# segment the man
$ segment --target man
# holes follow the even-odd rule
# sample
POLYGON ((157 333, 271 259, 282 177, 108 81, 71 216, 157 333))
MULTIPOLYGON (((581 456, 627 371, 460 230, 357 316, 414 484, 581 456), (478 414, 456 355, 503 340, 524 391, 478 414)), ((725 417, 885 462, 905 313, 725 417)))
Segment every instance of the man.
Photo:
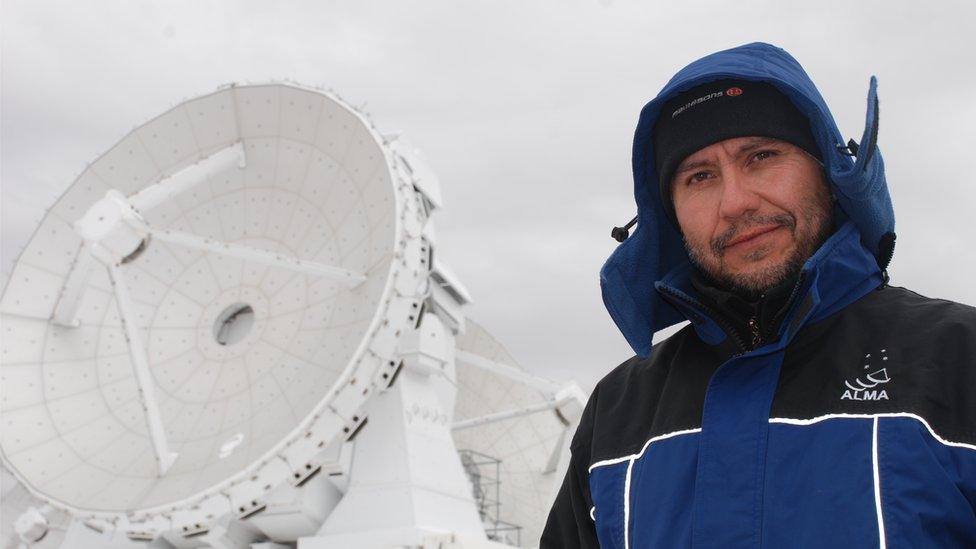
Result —
POLYGON ((601 271, 604 303, 637 355, 607 375, 594 390, 571 445, 572 459, 540 543, 543 548, 753 547, 976 547, 976 309, 888 286, 886 269, 894 247, 894 220, 877 143, 878 113, 874 79, 869 90, 867 127, 860 143, 844 143, 822 97, 798 63, 784 51, 766 44, 751 44, 704 57, 680 71, 642 111, 635 135, 633 160, 638 227, 615 251, 601 271), (652 333, 686 319, 691 324, 652 348, 652 333))

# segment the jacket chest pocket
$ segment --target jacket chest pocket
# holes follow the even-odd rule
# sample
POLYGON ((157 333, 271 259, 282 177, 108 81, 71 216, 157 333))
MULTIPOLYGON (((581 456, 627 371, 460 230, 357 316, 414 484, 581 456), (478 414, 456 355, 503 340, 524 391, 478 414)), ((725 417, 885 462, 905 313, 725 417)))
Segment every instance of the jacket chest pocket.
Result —
POLYGON ((616 461, 600 462, 591 468, 589 480, 597 533, 602 548, 670 548, 690 546, 691 526, 699 439, 698 428, 659 436, 648 442, 639 454, 616 461))
POLYGON ((589 480, 590 493, 594 506, 590 511, 591 518, 595 521, 595 525, 601 549, 622 549, 626 547, 624 538, 625 518, 625 501, 628 470, 631 464, 630 458, 622 461, 611 460, 607 462, 599 462, 590 467, 589 480))

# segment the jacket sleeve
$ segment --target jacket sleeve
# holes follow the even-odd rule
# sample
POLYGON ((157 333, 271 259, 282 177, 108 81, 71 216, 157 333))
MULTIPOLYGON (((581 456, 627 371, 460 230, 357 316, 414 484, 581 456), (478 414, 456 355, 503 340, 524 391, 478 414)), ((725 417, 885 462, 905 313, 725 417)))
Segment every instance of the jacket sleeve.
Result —
POLYGON ((589 487, 588 471, 594 425, 594 418, 600 387, 599 383, 591 394, 584 409, 570 445, 571 454, 567 470, 550 512, 540 540, 539 549, 567 549, 598 548, 599 544, 594 521, 589 513, 593 505, 589 487))
POLYGON ((540 542, 539 549, 557 549, 598 548, 599 544, 596 533, 594 522, 590 515, 592 505, 588 487, 586 466, 579 463, 574 452, 559 491, 548 517, 540 542))

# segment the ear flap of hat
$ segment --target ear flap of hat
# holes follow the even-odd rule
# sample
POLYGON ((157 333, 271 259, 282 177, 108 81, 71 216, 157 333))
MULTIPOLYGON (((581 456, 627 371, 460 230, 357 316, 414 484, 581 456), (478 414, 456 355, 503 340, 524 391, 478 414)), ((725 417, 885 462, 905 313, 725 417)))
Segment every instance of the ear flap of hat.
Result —
MULTIPOLYGON (((864 244, 876 257, 881 268, 885 269, 890 261, 894 245, 894 214, 890 196, 886 183, 883 160, 878 148, 879 108, 877 93, 877 79, 872 75, 869 86, 865 127, 860 145, 857 149, 857 157, 853 165, 849 160, 832 163, 830 177, 836 188, 839 205, 858 227, 864 244)), ((835 154, 844 155, 845 146, 841 143, 836 146, 835 154)))

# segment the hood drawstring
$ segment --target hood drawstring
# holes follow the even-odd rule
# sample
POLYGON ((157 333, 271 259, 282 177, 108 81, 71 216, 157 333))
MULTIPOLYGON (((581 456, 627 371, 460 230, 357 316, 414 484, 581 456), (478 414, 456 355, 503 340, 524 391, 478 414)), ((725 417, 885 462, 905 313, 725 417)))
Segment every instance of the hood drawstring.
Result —
POLYGON ((629 236, 629 229, 637 222, 638 218, 636 215, 632 220, 622 227, 614 227, 611 232, 611 236, 618 242, 624 242, 629 236))

